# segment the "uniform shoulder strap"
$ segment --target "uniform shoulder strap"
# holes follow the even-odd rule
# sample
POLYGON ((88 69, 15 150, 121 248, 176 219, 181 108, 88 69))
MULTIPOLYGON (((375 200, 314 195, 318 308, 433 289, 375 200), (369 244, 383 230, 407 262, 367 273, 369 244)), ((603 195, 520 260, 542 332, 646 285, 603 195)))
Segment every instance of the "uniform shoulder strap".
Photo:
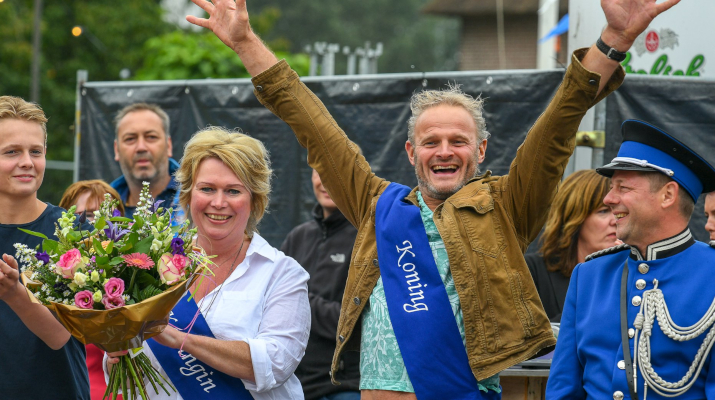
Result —
POLYGON ((596 258, 610 254, 613 254, 630 248, 632 247, 626 243, 618 245, 602 250, 598 251, 589 255, 585 259, 585 261, 590 261, 596 258))

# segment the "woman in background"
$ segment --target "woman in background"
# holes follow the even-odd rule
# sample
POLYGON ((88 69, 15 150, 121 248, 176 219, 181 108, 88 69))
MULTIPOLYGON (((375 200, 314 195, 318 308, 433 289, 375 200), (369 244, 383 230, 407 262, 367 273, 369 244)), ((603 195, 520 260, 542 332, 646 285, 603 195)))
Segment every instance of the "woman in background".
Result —
MULTIPOLYGON (((77 206, 76 210, 76 214, 81 214, 86 211, 86 216, 88 220, 95 220, 94 211, 98 211, 100 205, 104 199, 104 194, 109 193, 114 199, 118 200, 117 208, 124 217, 124 207, 117 191, 104 181, 100 180, 85 180, 76 182, 69 186, 64 193, 60 202, 58 205, 66 210, 74 205, 77 206)), ((88 370, 90 385, 90 394, 92 400, 102 400, 106 387, 102 363, 104 352, 93 344, 86 344, 86 361, 88 370)))
POLYGON ((552 322, 559 322, 571 274, 576 265, 585 261, 585 257, 597 251, 617 245, 615 218, 609 207, 604 205, 603 200, 609 189, 609 180, 592 170, 582 170, 574 173, 564 180, 552 204, 540 242, 540 251, 535 254, 527 254, 525 258, 547 315, 552 322))
POLYGON ((104 199, 104 195, 108 193, 119 202, 117 207, 123 217, 125 212, 124 207, 118 192, 105 182, 101 180, 84 180, 73 183, 66 189, 60 201, 59 206, 67 210, 73 205, 77 205, 76 214, 80 214, 87 211, 87 219, 94 220, 94 211, 98 211, 100 205, 104 199))

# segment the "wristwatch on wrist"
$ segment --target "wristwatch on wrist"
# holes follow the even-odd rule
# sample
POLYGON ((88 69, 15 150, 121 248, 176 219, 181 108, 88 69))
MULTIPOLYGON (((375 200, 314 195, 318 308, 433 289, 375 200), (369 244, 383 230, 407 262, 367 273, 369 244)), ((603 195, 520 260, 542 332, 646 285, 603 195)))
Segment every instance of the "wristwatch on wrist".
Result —
POLYGON ((622 62, 626 57, 626 52, 620 52, 604 43, 599 36, 596 44, 597 48, 610 59, 618 62, 622 62))

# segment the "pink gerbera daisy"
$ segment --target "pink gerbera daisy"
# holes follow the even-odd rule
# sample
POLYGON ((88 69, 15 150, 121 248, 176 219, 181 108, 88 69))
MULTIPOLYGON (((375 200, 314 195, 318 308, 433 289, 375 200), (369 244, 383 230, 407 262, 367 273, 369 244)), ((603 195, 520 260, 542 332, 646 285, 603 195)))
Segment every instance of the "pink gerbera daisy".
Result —
POLYGON ((141 269, 151 269, 155 265, 152 259, 148 255, 141 253, 131 253, 133 254, 123 255, 122 257, 126 263, 130 266, 137 267, 141 269))

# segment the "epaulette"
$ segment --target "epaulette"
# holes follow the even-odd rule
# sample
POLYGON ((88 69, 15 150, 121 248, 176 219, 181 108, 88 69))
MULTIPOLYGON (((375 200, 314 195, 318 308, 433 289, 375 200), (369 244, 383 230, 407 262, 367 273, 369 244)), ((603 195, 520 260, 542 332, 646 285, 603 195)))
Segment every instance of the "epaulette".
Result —
POLYGON ((585 258, 585 261, 590 261, 594 259, 602 256, 619 252, 626 249, 631 249, 630 245, 624 243, 619 245, 602 250, 596 252, 589 255, 585 258))

